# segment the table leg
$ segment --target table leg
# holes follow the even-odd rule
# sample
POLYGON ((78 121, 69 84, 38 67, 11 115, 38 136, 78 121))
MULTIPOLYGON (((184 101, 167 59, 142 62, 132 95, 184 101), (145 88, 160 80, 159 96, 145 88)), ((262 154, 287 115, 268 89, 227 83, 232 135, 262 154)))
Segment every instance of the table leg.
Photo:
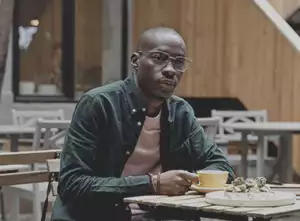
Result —
POLYGON ((18 143, 19 139, 19 135, 11 135, 10 138, 11 151, 13 152, 17 152, 18 151, 18 147, 19 141, 18 143))
POLYGON ((265 149, 265 138, 262 134, 258 134, 257 152, 257 169, 257 176, 261 177, 264 176, 264 165, 265 149))
POLYGON ((248 148, 247 134, 246 132, 242 132, 241 135, 242 135, 241 146, 241 175, 242 177, 247 178, 248 176, 248 157, 247 159, 248 151, 249 146, 248 148))
POLYGON ((280 140, 281 156, 281 165, 279 169, 279 173, 280 181, 286 183, 291 183, 293 179, 293 174, 292 155, 292 135, 290 134, 284 134, 286 135, 282 135, 280 140))

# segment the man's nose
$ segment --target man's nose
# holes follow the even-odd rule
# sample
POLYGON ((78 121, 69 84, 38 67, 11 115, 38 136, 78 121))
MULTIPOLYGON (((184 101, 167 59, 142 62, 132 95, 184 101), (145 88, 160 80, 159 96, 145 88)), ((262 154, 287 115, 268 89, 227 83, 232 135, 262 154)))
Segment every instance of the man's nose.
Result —
POLYGON ((176 70, 174 68, 172 64, 173 63, 169 61, 165 68, 163 69, 162 73, 165 77, 169 78, 173 78, 176 74, 176 70))

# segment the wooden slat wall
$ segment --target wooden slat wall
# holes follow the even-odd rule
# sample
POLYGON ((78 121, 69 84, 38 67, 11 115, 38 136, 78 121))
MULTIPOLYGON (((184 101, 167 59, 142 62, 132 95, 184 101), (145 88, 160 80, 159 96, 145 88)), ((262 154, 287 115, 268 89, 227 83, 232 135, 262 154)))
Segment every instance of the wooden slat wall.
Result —
MULTIPOLYGON (((300 101, 299 97, 300 91, 300 55, 266 17, 251 0, 162 0, 133 0, 133 45, 136 45, 139 34, 147 28, 160 25, 164 25, 174 28, 182 34, 188 46, 188 55, 194 61, 193 66, 185 75, 177 92, 178 95, 199 97, 206 96, 222 97, 226 96, 239 97, 249 109, 267 109, 271 120, 281 120, 300 121, 300 101)), ((295 147, 294 159, 295 165, 300 157, 300 152, 295 147)))
POLYGON ((274 8, 279 12, 279 14, 285 18, 295 11, 296 9, 300 7, 300 0, 269 0, 269 1, 274 8))

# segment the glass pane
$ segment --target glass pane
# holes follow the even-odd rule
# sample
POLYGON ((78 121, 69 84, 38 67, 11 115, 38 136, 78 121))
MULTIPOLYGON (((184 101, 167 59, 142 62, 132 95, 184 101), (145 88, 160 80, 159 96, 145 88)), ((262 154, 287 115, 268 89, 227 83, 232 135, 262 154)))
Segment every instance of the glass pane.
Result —
POLYGON ((102 33, 102 0, 76 0, 75 3, 75 71, 75 97, 79 97, 86 91, 90 89, 102 85, 102 33))
POLYGON ((121 79, 121 59, 127 59, 121 57, 122 45, 122 4, 123 0, 76 0, 75 3, 75 82, 75 99, 77 99, 85 92, 93 88, 116 81, 121 79))
POLYGON ((61 42, 62 38, 61 34, 62 18, 62 10, 61 6, 62 0, 20 0, 19 3, 18 27, 19 35, 20 63, 20 76, 19 89, 20 95, 61 95, 61 42))

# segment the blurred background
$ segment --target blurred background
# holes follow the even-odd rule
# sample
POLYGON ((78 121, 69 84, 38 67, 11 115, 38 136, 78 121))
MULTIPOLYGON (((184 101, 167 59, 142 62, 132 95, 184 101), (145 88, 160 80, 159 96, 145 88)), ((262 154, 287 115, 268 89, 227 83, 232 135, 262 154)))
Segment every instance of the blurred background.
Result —
MULTIPOLYGON (((11 108, 36 109, 62 108, 65 112, 66 118, 70 119, 76 102, 84 92, 92 88, 125 78, 131 73, 129 62, 130 55, 134 51, 138 37, 145 29, 156 26, 167 26, 175 29, 184 37, 188 48, 188 55, 193 62, 183 79, 176 93, 189 101, 194 108, 197 117, 208 117, 212 109, 250 110, 255 109, 267 109, 269 120, 284 121, 300 121, 300 101, 298 97, 300 90, 300 75, 298 74, 300 65, 300 41, 297 33, 300 29, 300 0, 264 0, 260 1, 238 0, 126 0, 67 0, 15 0, 12 12, 12 18, 9 30, 9 37, 0 105, 0 124, 8 124, 12 122, 11 108)), ((300 151, 295 148, 294 161, 300 157, 300 151)))
MULTIPOLYGON (((187 43, 188 57, 194 61, 184 76, 176 94, 186 99, 194 109, 197 117, 210 117, 212 109, 227 110, 266 110, 270 121, 300 121, 300 52, 300 0, 94 0, 11 0, 12 4, 6 4, 7 8, 12 7, 11 14, 2 14, 0 25, 0 42, 7 37, 6 47, 0 45, 0 54, 6 54, 4 62, 4 71, 0 72, 3 76, 0 106, 0 124, 12 124, 12 109, 35 110, 63 109, 66 119, 70 119, 77 101, 83 93, 92 88, 126 78, 131 72, 129 59, 132 52, 134 52, 138 37, 144 30, 156 26, 165 26, 173 28, 181 34, 187 43)), ((293 136, 293 165, 296 177, 300 172, 300 138, 293 136)), ((0 0, 0 6, 3 10, 5 0, 0 0)), ((229 152, 236 153, 237 149, 231 148, 229 152)))

